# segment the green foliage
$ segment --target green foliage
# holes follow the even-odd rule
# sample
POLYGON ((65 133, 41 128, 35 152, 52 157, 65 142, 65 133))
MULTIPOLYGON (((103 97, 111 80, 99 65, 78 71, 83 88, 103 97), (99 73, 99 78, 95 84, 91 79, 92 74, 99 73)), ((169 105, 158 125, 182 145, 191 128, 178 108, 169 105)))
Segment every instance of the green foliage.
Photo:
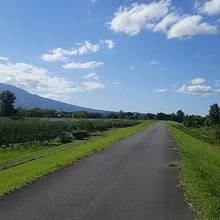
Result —
POLYGON ((204 126, 207 127, 211 126, 212 124, 212 123, 209 117, 206 117, 205 121, 204 122, 204 126))
POLYGON ((176 117, 176 121, 182 123, 184 119, 185 114, 184 113, 182 110, 178 110, 176 114, 177 118, 176 117))
POLYGON ((64 144, 72 142, 74 138, 73 137, 69 132, 66 132, 62 133, 60 140, 62 144, 63 143, 64 144))
POLYGON ((26 109, 18 108, 17 111, 18 111, 18 115, 21 117, 58 117, 59 115, 59 114, 56 110, 52 109, 41 109, 37 108, 33 109, 26 109))
POLYGON ((87 131, 82 131, 84 130, 80 131, 74 131, 72 134, 76 140, 84 140, 85 138, 89 138, 90 135, 89 134, 87 131))
POLYGON ((172 126, 186 133, 187 134, 191 135, 191 136, 196 138, 200 140, 202 140, 208 143, 213 144, 219 145, 220 143, 220 125, 210 126, 211 127, 195 126, 191 126, 187 127, 179 123, 173 123, 172 126))
MULTIPOLYGON (((180 150, 181 158, 180 164, 181 168, 181 177, 183 185, 186 190, 186 194, 189 201, 193 206, 198 215, 198 219, 205 220, 220 220, 220 153, 218 149, 211 145, 195 138, 185 133, 173 126, 173 124, 169 123, 169 129, 171 133, 174 137, 177 143, 180 150)), ((191 133, 191 129, 190 131, 187 133, 191 133)))
POLYGON ((49 141, 60 136, 63 141, 67 141, 66 135, 62 135, 63 133, 68 132, 72 132, 77 130, 81 130, 89 132, 100 131, 112 128, 121 127, 126 127, 136 125, 140 122, 136 121, 122 120, 101 120, 97 119, 91 120, 58 119, 44 119, 30 118, 22 120, 12 120, 9 118, 0 118, 0 146, 7 146, 15 144, 30 143, 34 141, 39 141, 41 142, 45 141, 49 141))
POLYGON ((183 124, 187 127, 196 127, 203 126, 205 121, 205 118, 201 116, 197 115, 186 115, 183 119, 183 124))
POLYGON ((104 116, 99 113, 93 112, 79 111, 77 112, 73 112, 71 116, 73 118, 101 118, 104 116))
POLYGON ((9 116, 14 116, 16 114, 16 110, 15 110, 13 105, 16 99, 15 95, 12 92, 8 91, 3 91, 0 95, 0 116, 6 117, 9 116))
POLYGON ((218 104, 214 104, 210 106, 209 117, 212 125, 215 125, 219 123, 220 121, 220 113, 218 104))
POLYGON ((167 119, 167 115, 164 113, 160 112, 159 114, 158 112, 155 119, 158 120, 166 120, 167 119))

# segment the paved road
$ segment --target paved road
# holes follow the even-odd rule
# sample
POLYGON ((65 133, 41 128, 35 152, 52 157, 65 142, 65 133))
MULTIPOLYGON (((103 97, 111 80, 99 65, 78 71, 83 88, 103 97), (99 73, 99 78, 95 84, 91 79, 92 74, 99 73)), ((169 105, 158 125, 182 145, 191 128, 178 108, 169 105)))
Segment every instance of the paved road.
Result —
POLYGON ((189 220, 193 219, 193 214, 184 201, 182 189, 178 188, 177 169, 174 167, 167 167, 165 163, 178 159, 178 155, 175 149, 175 144, 169 136, 164 123, 159 123, 146 130, 132 137, 130 137, 106 149, 101 152, 90 156, 82 160, 76 164, 60 170, 16 192, 10 194, 0 201, 0 220, 6 220, 10 219, 17 220, 65 220, 69 219, 108 220, 189 220))

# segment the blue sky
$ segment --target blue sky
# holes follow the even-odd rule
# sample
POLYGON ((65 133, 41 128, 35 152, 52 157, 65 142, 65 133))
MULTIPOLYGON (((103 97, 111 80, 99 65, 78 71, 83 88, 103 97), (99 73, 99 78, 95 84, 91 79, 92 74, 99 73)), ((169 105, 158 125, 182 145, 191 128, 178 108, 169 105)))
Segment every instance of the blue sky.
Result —
POLYGON ((207 114, 209 105, 220 102, 220 37, 219 33, 220 25, 220 0, 203 1, 189 0, 184 1, 176 0, 147 1, 119 0, 77 0, 40 0, 36 1, 24 0, 0 0, 0 82, 11 84, 24 89, 32 93, 73 104, 100 109, 146 112, 164 112, 168 113, 175 112, 180 109, 189 114, 207 114))

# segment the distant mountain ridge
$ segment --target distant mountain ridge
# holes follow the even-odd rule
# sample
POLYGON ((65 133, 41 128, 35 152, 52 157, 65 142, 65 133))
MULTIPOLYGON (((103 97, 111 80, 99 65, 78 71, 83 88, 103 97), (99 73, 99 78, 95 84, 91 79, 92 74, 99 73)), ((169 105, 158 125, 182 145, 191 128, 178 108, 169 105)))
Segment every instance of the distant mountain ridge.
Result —
POLYGON ((2 83, 0 83, 0 92, 7 90, 8 90, 15 94, 16 98, 15 107, 19 107, 27 109, 39 108, 42 109, 54 109, 58 111, 71 112, 81 111, 94 112, 103 114, 107 114, 111 112, 112 111, 101 110, 89 108, 87 108, 75 105, 65 103, 46 98, 33 94, 30 93, 20 88, 10 85, 2 83))

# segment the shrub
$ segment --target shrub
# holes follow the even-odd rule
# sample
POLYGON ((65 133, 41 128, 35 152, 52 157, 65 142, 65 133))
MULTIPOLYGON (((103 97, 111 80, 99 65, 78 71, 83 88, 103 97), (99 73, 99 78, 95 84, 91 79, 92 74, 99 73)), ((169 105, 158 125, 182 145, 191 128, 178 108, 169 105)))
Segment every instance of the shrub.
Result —
POLYGON ((72 142, 74 138, 73 137, 71 134, 67 133, 63 133, 61 136, 61 140, 60 138, 61 143, 63 143, 63 144, 72 142))
POLYGON ((85 138, 89 138, 89 133, 86 131, 76 131, 72 133, 75 139, 78 140, 84 140, 85 138))

